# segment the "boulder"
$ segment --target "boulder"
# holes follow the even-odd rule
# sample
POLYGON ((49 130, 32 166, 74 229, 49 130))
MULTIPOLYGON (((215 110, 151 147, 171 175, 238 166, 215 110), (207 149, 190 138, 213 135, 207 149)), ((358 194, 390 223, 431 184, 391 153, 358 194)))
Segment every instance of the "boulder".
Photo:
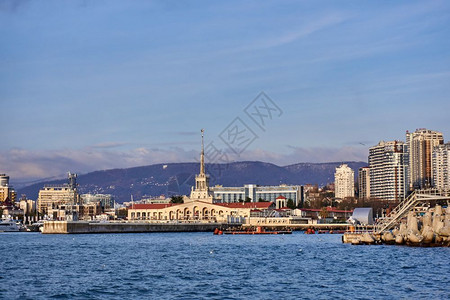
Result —
POLYGON ((400 234, 396 236, 395 239, 395 243, 398 244, 402 244, 404 243, 404 239, 402 235, 400 234))
POLYGON ((375 242, 375 240, 370 233, 366 232, 361 236, 361 242, 370 244, 375 242))
POLYGON ((395 237, 394 236, 390 231, 387 231, 383 233, 382 237, 381 237, 384 242, 390 243, 395 241, 395 237))
POLYGON ((424 225, 422 232, 423 240, 422 242, 427 244, 432 242, 434 238, 434 232, 431 226, 430 225, 426 225, 425 227, 424 225))
POLYGON ((407 237, 408 242, 413 243, 420 243, 422 242, 424 238, 418 231, 419 230, 408 230, 407 237))

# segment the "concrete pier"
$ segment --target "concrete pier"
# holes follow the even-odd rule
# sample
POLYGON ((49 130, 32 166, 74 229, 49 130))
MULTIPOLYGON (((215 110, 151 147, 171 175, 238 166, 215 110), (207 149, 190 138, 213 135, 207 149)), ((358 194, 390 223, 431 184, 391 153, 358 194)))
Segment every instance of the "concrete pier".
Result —
MULTIPOLYGON (((239 227, 246 228, 255 226, 247 224, 210 223, 204 222, 195 222, 191 223, 185 222, 176 223, 174 222, 164 223, 142 222, 97 222, 75 221, 45 221, 42 233, 47 234, 64 234, 111 233, 133 233, 156 232, 213 232, 215 228, 225 229, 231 227, 239 227)), ((291 230, 305 230, 312 227, 316 230, 345 230, 348 224, 262 224, 261 227, 270 230, 290 229, 291 230)))
POLYGON ((157 223, 109 222, 100 223, 96 222, 70 221, 45 221, 42 233, 45 234, 78 234, 101 233, 133 233, 156 232, 205 232, 214 231, 215 228, 229 226, 229 225, 221 223, 157 223))

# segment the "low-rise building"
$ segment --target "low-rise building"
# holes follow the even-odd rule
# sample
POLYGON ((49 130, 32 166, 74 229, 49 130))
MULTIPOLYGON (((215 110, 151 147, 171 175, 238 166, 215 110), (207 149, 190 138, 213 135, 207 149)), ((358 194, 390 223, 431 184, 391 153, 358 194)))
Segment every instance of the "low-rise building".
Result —
POLYGON ((253 184, 248 184, 241 187, 225 187, 218 185, 210 189, 213 193, 215 202, 224 203, 242 202, 248 200, 252 202, 265 201, 272 202, 276 202, 277 197, 282 196, 293 201, 295 206, 298 206, 304 202, 304 188, 300 185, 290 185, 268 186, 261 186, 253 184))
POLYGON ((316 209, 307 209, 305 208, 297 209, 301 212, 296 214, 304 218, 310 218, 316 220, 320 219, 339 220, 346 220, 352 215, 353 211, 354 210, 341 210, 334 207, 324 207, 326 208, 316 209))
POLYGON ((65 204, 58 205, 53 208, 48 208, 47 214, 50 219, 55 220, 67 220, 71 221, 82 220, 94 220, 97 216, 101 215, 103 211, 100 202, 95 203, 77 205, 65 204))
POLYGON ((26 199, 21 199, 19 202, 19 206, 22 211, 23 209, 24 214, 27 215, 33 215, 36 211, 36 201, 29 199, 24 198, 26 199))
POLYGON ((84 204, 94 204, 98 202, 100 202, 102 207, 105 209, 113 208, 114 206, 114 197, 110 194, 83 194, 79 197, 81 197, 81 202, 84 204))
POLYGON ((165 204, 135 204, 128 208, 128 220, 144 220, 171 221, 175 220, 184 221, 202 221, 225 222, 229 216, 234 217, 240 217, 245 218, 250 216, 252 210, 263 210, 274 209, 275 207, 274 202, 258 202, 254 203, 250 202, 244 203, 210 203, 197 201, 196 203, 191 202, 176 204, 169 203, 165 204))
POLYGON ((47 214, 49 209, 55 208, 60 205, 73 205, 80 204, 80 197, 77 191, 76 179, 77 175, 69 173, 68 179, 68 183, 64 184, 59 184, 45 185, 44 188, 39 191, 38 202, 38 212, 41 214, 47 214))

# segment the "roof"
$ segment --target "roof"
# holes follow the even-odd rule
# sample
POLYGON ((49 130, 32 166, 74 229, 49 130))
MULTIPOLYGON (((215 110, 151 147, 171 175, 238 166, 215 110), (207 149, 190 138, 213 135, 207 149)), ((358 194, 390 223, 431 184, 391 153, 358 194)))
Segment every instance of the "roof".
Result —
POLYGON ((248 202, 246 203, 215 203, 218 205, 230 208, 244 208, 263 209, 267 209, 274 203, 272 202, 248 202))
MULTIPOLYGON (((326 207, 326 210, 329 212, 333 212, 350 213, 354 211, 352 210, 340 210, 333 207, 326 207)), ((323 209, 308 209, 302 208, 299 210, 306 211, 319 212, 323 209)))
POLYGON ((281 195, 276 198, 277 199, 285 199, 287 198, 281 195))
POLYGON ((352 215, 352 218, 358 221, 363 224, 367 224, 372 225, 373 223, 373 209, 369 207, 370 208, 355 208, 352 215))
POLYGON ((134 204, 128 207, 130 209, 161 209, 173 206, 178 204, 168 203, 156 203, 154 204, 134 204))

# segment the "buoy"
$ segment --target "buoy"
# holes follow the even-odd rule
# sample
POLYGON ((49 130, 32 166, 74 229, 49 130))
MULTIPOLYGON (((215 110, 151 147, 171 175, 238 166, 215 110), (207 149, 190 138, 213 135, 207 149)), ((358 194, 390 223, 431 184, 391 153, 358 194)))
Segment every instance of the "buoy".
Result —
POLYGON ((217 235, 219 233, 219 229, 217 228, 215 228, 214 233, 214 235, 217 235))
POLYGON ((219 230, 218 233, 218 235, 222 235, 223 233, 223 231, 219 230))

